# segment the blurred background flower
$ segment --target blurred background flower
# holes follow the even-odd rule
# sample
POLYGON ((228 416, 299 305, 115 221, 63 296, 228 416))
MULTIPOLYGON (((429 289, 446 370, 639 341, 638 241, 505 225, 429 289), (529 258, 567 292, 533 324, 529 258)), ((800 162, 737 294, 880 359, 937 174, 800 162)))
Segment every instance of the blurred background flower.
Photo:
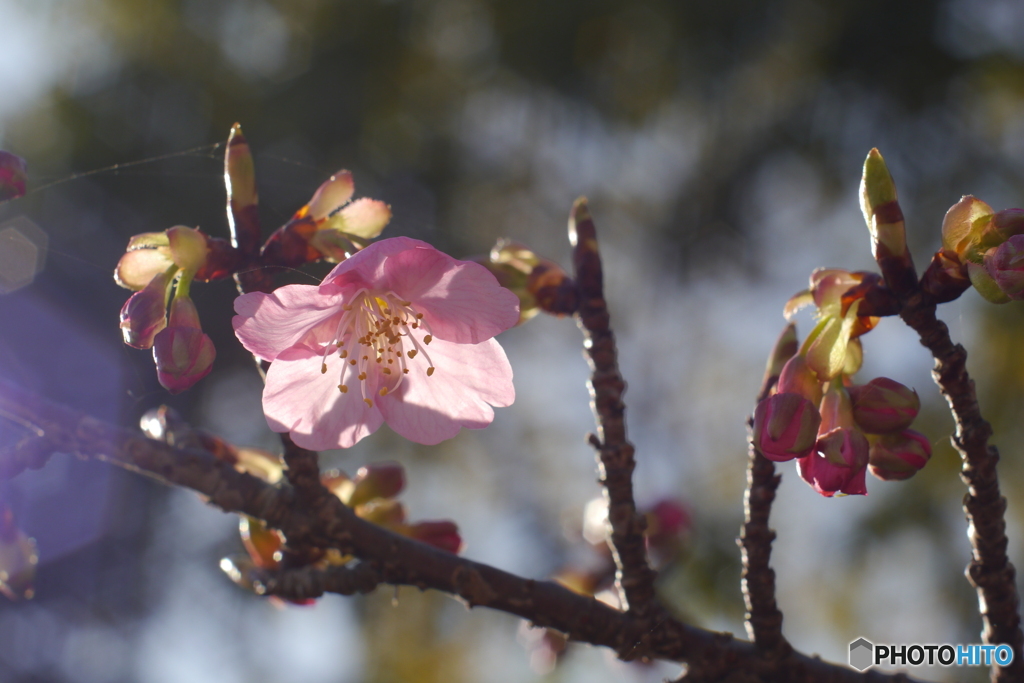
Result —
MULTIPOLYGON (((999 208, 1024 205, 1024 6, 1010 0, 765 0, 720 0, 713 3, 502 0, 0 0, 6 59, 0 62, 0 147, 28 160, 28 194, 0 206, 0 232, 31 251, 36 277, 0 278, 26 285, 0 298, 0 374, 107 420, 129 425, 162 401, 238 445, 275 447, 260 411, 260 381, 230 332, 232 283, 195 286, 192 295, 219 354, 215 371, 196 388, 172 399, 157 385, 148 356, 123 348, 117 322, 124 295, 109 276, 131 235, 185 224, 224 238, 223 143, 233 122, 242 122, 253 151, 266 236, 330 174, 347 167, 359 178, 360 192, 391 204, 394 216, 386 234, 421 238, 456 256, 486 253, 499 237, 509 237, 556 261, 567 262, 565 220, 574 197, 586 193, 601 235, 610 305, 622 357, 631 438, 638 444, 637 495, 641 508, 672 497, 692 511, 685 556, 667 566, 660 589, 677 610, 705 626, 743 633, 737 548, 745 460, 744 429, 767 354, 783 323, 781 308, 816 266, 874 269, 856 193, 868 149, 879 147, 895 177, 919 270, 938 247, 944 211, 967 192, 999 208)), ((315 607, 280 610, 235 588, 218 570, 218 557, 238 551, 237 520, 205 507, 194 497, 94 463, 61 457, 0 487, 23 530, 39 542, 35 600, 0 604, 0 678, 6 681, 538 681, 510 616, 473 612, 442 596, 407 590, 355 599, 324 598, 315 607)), ((916 389, 924 405, 915 425, 935 446, 931 464, 908 482, 874 482, 869 496, 824 500, 786 471, 772 523, 779 533, 774 556, 787 635, 800 649, 842 662, 849 642, 860 635, 877 642, 978 642, 977 599, 961 575, 968 558, 951 421, 929 378, 930 361, 910 331, 887 319, 865 338, 864 378, 884 375, 916 389)), ((501 336, 514 369, 518 400, 489 427, 431 448, 409 444, 385 429, 349 451, 326 454, 324 464, 354 471, 367 461, 398 460, 408 469, 407 502, 420 516, 458 521, 467 556, 534 577, 550 576, 578 554, 584 506, 595 494, 593 454, 582 438, 591 426, 578 333, 570 322, 542 316, 501 336)), ((1024 440, 1024 357, 1019 353, 1024 313, 1018 305, 988 306, 972 291, 939 311, 970 351, 984 410, 1001 445, 1012 559, 1021 566, 1024 465, 1013 448, 1024 440)), ((547 681, 660 680, 678 669, 610 666, 605 652, 571 646, 547 681)), ((288 281, 314 283, 330 266, 323 264, 288 281)), ((964 679, 976 672, 935 670, 927 676, 964 679)), ((0 439, 19 439, 14 427, 0 422, 0 439)))

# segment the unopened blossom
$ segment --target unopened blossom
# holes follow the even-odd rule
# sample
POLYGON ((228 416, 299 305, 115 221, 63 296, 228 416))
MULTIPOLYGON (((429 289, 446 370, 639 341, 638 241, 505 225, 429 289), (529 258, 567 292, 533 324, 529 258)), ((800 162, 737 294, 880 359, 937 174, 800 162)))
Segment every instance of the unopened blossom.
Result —
POLYGON ((821 418, 815 406, 806 398, 796 393, 779 393, 771 396, 761 401, 755 408, 753 432, 753 441, 755 445, 766 458, 778 462, 782 462, 806 456, 815 445, 821 418))
POLYGON ((511 367, 494 336, 516 324, 519 317, 517 296, 502 287, 482 265, 454 260, 420 240, 393 238, 375 242, 338 265, 319 286, 289 285, 270 293, 249 293, 235 300, 234 330, 245 348, 261 359, 271 362, 263 397, 265 415, 271 430, 289 433, 297 445, 314 450, 352 446, 386 421, 397 433, 419 443, 436 444, 455 435, 462 428, 481 428, 493 421, 493 406, 509 406, 514 398, 511 367))
POLYGON ((819 439, 815 451, 797 461, 798 472, 804 480, 823 496, 830 497, 836 494, 855 495, 866 495, 865 475, 868 462, 869 446, 867 439, 861 431, 855 428, 839 428, 831 431, 819 439))
POLYGON ((893 433, 907 429, 916 417, 920 409, 920 399, 914 390, 890 378, 878 377, 863 385, 854 385, 846 388, 852 400, 854 420, 866 433, 876 434, 893 433))
POLYGON ((186 296, 176 296, 172 302, 168 326, 155 336, 153 346, 153 354, 159 382, 174 395, 191 387, 210 372, 216 353, 211 339, 201 330, 197 311, 193 302, 186 296))
POLYGON ((120 326, 125 344, 138 349, 147 349, 152 347, 155 336, 166 327, 166 311, 168 294, 172 283, 172 278, 170 272, 162 272, 153 277, 144 288, 132 294, 122 308, 120 315, 120 326))
POLYGON ((805 355, 797 354, 791 358, 783 367, 778 380, 777 387, 778 393, 795 393, 801 395, 815 405, 819 404, 823 395, 822 383, 815 372, 810 368, 805 355))
POLYGON ((896 434, 887 434, 872 438, 869 455, 869 471, 878 478, 887 481, 898 481, 910 478, 926 465, 930 458, 932 451, 930 442, 923 434, 909 429, 896 434))
POLYGON ((866 437, 854 420, 852 402, 846 389, 837 381, 825 392, 820 408, 821 421, 817 443, 810 454, 798 460, 797 464, 800 475, 819 493, 827 497, 837 494, 866 494, 865 476, 868 459, 869 444, 866 437))
POLYGON ((1013 300, 1024 300, 1024 235, 1014 235, 1004 242, 997 248, 989 251, 984 258, 984 267, 986 272, 998 287, 1002 294, 1013 300))

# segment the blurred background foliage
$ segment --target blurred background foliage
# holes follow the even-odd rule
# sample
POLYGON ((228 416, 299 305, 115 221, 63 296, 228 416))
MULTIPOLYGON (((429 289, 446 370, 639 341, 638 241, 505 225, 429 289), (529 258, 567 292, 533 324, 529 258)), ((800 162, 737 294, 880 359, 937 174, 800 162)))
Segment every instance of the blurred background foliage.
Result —
MULTIPOLYGON (((0 146, 29 160, 30 194, 0 207, 0 221, 28 217, 48 235, 47 264, 31 286, 0 298, 0 374, 103 418, 131 426, 148 407, 170 402, 195 422, 241 444, 274 446, 259 410, 259 381, 230 332, 232 285, 223 282, 192 289, 219 356, 212 376, 174 399, 159 390, 148 354, 122 347, 116 320, 126 295, 109 276, 130 235, 185 223, 225 236, 221 158, 230 124, 241 121, 255 154, 265 230, 283 223, 331 172, 352 169, 359 194, 386 200, 396 216, 385 234, 415 236, 459 256, 483 252, 504 235, 564 263, 566 214, 575 196, 588 194, 603 243, 611 308, 627 380, 631 435, 638 446, 637 492, 642 507, 668 497, 685 503, 693 519, 682 551, 663 573, 662 592, 674 607, 701 625, 743 633, 737 548, 745 460, 744 427, 770 346, 782 325, 781 306, 816 266, 873 267, 855 191, 865 153, 879 146, 896 178, 919 268, 938 246, 942 214, 964 193, 976 194, 997 208, 1024 205, 1024 6, 1011 0, 722 0, 702 2, 574 0, 0 0, 5 58, 0 64, 0 146)), ((219 556, 240 550, 234 521, 189 496, 93 463, 61 458, 0 488, 41 551, 36 600, 0 603, 0 678, 6 681, 493 681, 660 680, 677 669, 620 665, 590 648, 570 648, 560 667, 547 674, 513 618, 466 611, 448 598, 406 590, 351 600, 325 598, 316 607, 279 610, 231 585, 216 569, 219 556)), ((882 373, 918 388, 926 406, 918 425, 936 444, 932 464, 903 485, 869 482, 870 496, 825 501, 802 484, 788 465, 772 522, 779 533, 774 555, 787 634, 798 648, 840 661, 858 635, 877 642, 978 642, 977 600, 961 575, 968 556, 950 419, 928 376, 930 362, 912 334, 888 320, 866 338, 864 381, 882 373)), ((462 525, 469 556, 536 578, 597 562, 579 536, 585 505, 596 494, 592 456, 582 437, 591 427, 578 334, 568 320, 540 319, 504 335, 520 398, 489 427, 431 449, 404 443, 385 430, 347 452, 326 454, 325 462, 353 471, 369 460, 398 459, 410 470, 407 501, 415 518, 451 517, 462 525)), ((985 411, 1002 449, 1011 557, 1021 566, 1024 314, 1019 304, 992 308, 970 293, 939 311, 969 350, 985 411)), ((983 672, 935 670, 934 679, 984 680, 983 672)), ((293 279, 312 282, 324 268, 293 279)))

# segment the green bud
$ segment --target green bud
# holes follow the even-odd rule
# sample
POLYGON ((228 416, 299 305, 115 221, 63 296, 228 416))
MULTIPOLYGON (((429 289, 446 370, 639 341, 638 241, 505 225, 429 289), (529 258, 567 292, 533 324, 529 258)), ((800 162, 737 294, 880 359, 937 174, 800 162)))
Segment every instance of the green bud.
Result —
POLYGON ((865 160, 861 185, 861 207, 872 238, 872 249, 876 260, 883 257, 909 258, 906 242, 904 220, 898 201, 896 187, 883 158, 877 149, 872 149, 865 160))

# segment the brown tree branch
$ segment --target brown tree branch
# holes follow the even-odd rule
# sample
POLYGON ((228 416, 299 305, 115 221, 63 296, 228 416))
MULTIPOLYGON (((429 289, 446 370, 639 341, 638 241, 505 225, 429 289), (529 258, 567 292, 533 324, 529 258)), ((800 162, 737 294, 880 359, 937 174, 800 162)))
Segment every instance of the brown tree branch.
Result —
POLYGON ((252 570, 248 578, 262 586, 263 594, 299 601, 317 598, 328 592, 343 595, 366 594, 374 591, 383 581, 380 570, 372 563, 364 562, 352 567, 331 567, 320 569, 313 567, 294 569, 267 570, 257 569, 252 570))
MULTIPOLYGON (((775 595, 775 573, 770 564, 772 543, 777 535, 769 526, 770 511, 782 476, 775 473, 774 463, 758 451, 753 440, 753 417, 748 418, 748 454, 747 485, 744 495, 744 522, 738 542, 741 549, 742 563, 741 586, 746 607, 745 624, 748 636, 766 658, 781 659, 789 655, 792 648, 782 634, 783 616, 777 605, 775 595)), ((783 366, 798 350, 795 327, 790 323, 781 335, 774 348, 756 402, 766 399, 777 382, 783 366)))
POLYGON ((972 558, 965 573, 977 592, 983 624, 982 638, 986 644, 1008 644, 1014 650, 1014 659, 1006 668, 993 665, 992 680, 1002 682, 1024 680, 1024 635, 1021 630, 1018 596, 1015 581, 1015 569, 1007 555, 1008 541, 1005 532, 1006 499, 1000 494, 997 469, 999 452, 987 442, 992 433, 991 425, 981 416, 974 384, 966 369, 967 350, 951 341, 947 326, 936 317, 936 304, 922 292, 912 297, 900 312, 901 318, 920 335, 921 343, 931 351, 935 361, 933 377, 950 406, 956 425, 952 443, 963 459, 961 477, 968 487, 964 508, 969 525, 968 534, 972 547, 972 558))
MULTIPOLYGON (((969 487, 964 503, 973 555, 965 573, 977 592, 983 624, 982 638, 986 644, 1007 644, 1013 649, 1014 658, 1007 667, 992 664, 991 680, 1001 683, 1024 680, 1024 635, 1021 628, 1014 567, 1008 558, 1005 525, 1006 500, 1000 493, 997 470, 998 450, 987 442, 993 431, 981 414, 973 381, 966 370, 966 350, 951 340, 947 326, 936 317, 937 301, 930 292, 963 292, 967 284, 955 279, 940 287, 935 271, 941 268, 943 253, 938 254, 925 274, 926 290, 918 280, 903 237, 905 256, 898 257, 888 252, 874 231, 876 259, 888 288, 899 304, 899 317, 919 334, 922 345, 930 350, 935 360, 933 378, 950 406, 956 425, 952 441, 962 460, 961 478, 969 487)), ((891 201, 876 207, 865 189, 865 212, 870 225, 885 224, 903 229, 903 216, 896 199, 893 185, 891 201)), ((865 167, 864 187, 869 184, 869 164, 878 150, 873 150, 865 167)), ((891 185, 892 181, 883 165, 877 175, 891 185)))
MULTIPOLYGON (((531 620, 535 625, 555 628, 574 640, 612 648, 624 659, 636 658, 641 650, 653 657, 687 663, 693 681, 735 681, 737 676, 764 681, 893 683, 910 679, 871 671, 863 674, 795 652, 782 661, 766 661, 751 644, 724 634, 689 626, 667 616, 649 627, 635 614, 617 611, 591 597, 577 594, 556 583, 523 578, 398 535, 359 518, 335 496, 310 501, 286 485, 272 486, 201 450, 175 448, 132 431, 119 428, 46 400, 0 379, 0 413, 33 424, 44 432, 54 451, 95 458, 199 493, 210 503, 226 511, 253 516, 282 531, 290 542, 336 549, 374 567, 383 583, 436 589, 459 597, 469 606, 484 606, 531 620)), ((366 585, 370 576, 350 577, 357 588, 366 585)))
POLYGON ((653 618, 661 612, 655 599, 655 572, 648 563, 644 535, 647 520, 636 511, 631 478, 635 467, 634 448, 627 440, 622 397, 626 385, 618 369, 616 348, 603 290, 603 273, 595 228, 584 199, 580 198, 574 205, 569 224, 570 240, 573 246, 574 275, 580 296, 576 320, 584 335, 584 352, 591 370, 588 386, 598 433, 589 435, 589 441, 597 452, 600 476, 608 501, 611 530, 610 544, 617 568, 616 584, 623 607, 644 619, 653 618))

